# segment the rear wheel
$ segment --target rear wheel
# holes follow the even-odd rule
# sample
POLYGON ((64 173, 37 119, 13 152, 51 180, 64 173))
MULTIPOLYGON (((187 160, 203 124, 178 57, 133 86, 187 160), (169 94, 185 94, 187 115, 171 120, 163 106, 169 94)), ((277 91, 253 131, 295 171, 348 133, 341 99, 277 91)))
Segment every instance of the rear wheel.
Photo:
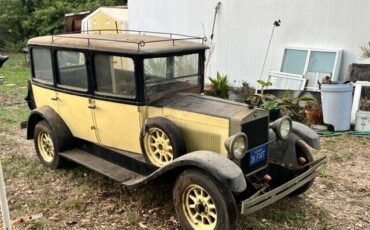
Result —
POLYGON ((213 229, 220 230, 236 229, 237 225, 238 215, 237 209, 234 197, 231 191, 225 186, 221 184, 211 176, 200 170, 193 169, 184 171, 177 179, 173 191, 173 197, 176 213, 181 225, 185 229, 190 229, 209 230, 213 229))
POLYGON ((34 142, 37 156, 44 165, 48 167, 53 169, 58 168, 65 166, 66 159, 62 158, 58 153, 59 149, 55 137, 49 124, 45 121, 41 121, 35 126, 34 135, 34 142))

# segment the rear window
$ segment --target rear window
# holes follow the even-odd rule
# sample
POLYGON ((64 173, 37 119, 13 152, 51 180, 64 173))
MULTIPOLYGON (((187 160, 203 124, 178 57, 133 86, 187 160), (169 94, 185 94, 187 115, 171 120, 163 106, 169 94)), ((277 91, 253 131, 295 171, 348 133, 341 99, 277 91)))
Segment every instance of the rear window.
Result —
POLYGON ((88 84, 88 76, 87 72, 86 61, 84 53, 80 52, 72 51, 57 51, 58 73, 58 85, 63 87, 72 88, 78 90, 87 90, 88 84))
POLYGON ((32 59, 34 74, 34 79, 38 81, 46 83, 53 84, 53 70, 52 66, 51 53, 49 49, 47 48, 32 48, 32 59))

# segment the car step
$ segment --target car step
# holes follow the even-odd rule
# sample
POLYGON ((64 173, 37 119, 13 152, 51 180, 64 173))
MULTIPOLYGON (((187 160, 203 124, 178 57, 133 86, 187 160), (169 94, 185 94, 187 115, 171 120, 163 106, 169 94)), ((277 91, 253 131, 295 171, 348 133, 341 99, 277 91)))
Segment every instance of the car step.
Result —
POLYGON ((139 181, 143 178, 145 178, 145 176, 134 172, 110 162, 79 149, 71 149, 73 150, 68 150, 60 153, 60 155, 68 159, 106 176, 121 183, 126 184, 125 182, 128 182, 128 184, 132 185, 132 181, 139 181))

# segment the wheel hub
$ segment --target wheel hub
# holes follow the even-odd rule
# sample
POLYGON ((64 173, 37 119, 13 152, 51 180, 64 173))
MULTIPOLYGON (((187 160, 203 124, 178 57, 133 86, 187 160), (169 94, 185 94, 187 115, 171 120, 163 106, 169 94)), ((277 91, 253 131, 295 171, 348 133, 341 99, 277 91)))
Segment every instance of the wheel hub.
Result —
POLYGON ((200 214, 207 214, 207 207, 205 203, 200 201, 198 201, 200 202, 196 204, 195 207, 196 212, 200 214))

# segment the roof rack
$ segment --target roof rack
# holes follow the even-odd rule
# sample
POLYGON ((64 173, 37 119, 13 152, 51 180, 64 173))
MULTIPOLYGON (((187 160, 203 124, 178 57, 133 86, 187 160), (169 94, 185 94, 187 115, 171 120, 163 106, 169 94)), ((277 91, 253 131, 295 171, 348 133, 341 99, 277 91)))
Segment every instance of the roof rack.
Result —
POLYGON ((175 41, 194 40, 201 41, 203 45, 207 41, 207 37, 202 37, 192 36, 174 33, 158 32, 149 31, 133 30, 110 29, 101 29, 97 30, 84 30, 79 33, 75 32, 65 33, 63 34, 51 35, 52 43, 54 43, 54 37, 65 37, 62 35, 71 34, 88 34, 93 31, 95 35, 97 31, 100 36, 102 32, 116 32, 116 34, 122 33, 125 32, 137 33, 139 35, 166 35, 170 37, 167 39, 154 40, 150 41, 145 41, 141 40, 137 42, 131 41, 120 40, 103 38, 97 38, 75 37, 69 36, 69 38, 80 39, 86 39, 88 43, 88 48, 90 45, 90 40, 102 41, 119 42, 133 44, 137 45, 138 51, 140 51, 140 48, 145 46, 148 43, 152 43, 165 42, 172 41, 172 45, 174 46, 175 45, 175 41))

